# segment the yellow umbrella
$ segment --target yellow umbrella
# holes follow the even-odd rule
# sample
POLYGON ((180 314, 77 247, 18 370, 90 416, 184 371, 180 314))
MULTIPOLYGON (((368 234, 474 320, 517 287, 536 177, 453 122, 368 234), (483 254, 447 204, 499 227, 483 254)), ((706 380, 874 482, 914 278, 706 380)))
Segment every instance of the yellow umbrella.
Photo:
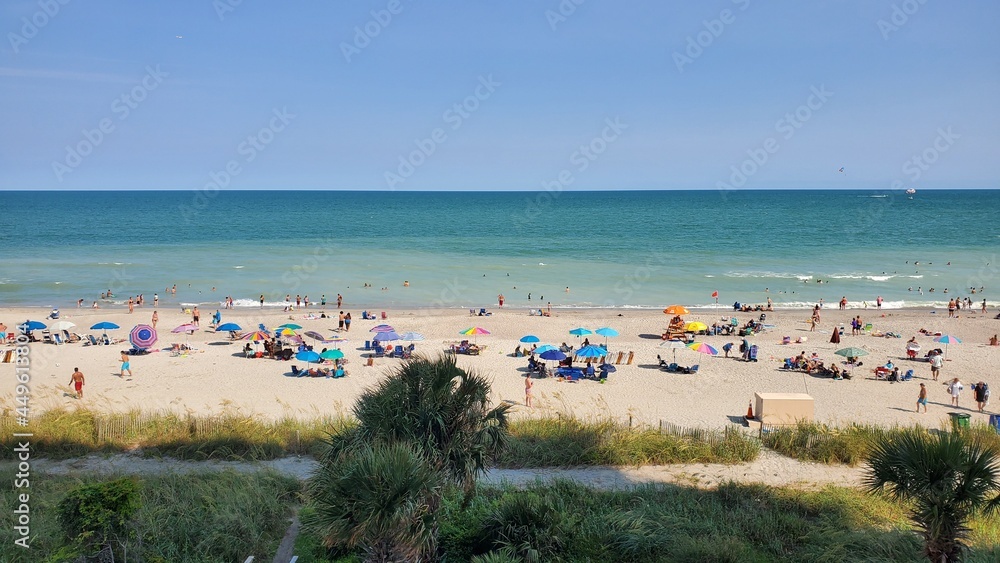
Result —
POLYGON ((678 305, 672 305, 668 307, 662 312, 669 315, 685 315, 690 313, 684 306, 678 305))
POLYGON ((695 322, 690 322, 686 324, 685 330, 689 332, 695 332, 706 331, 708 328, 706 324, 701 322, 695 322))

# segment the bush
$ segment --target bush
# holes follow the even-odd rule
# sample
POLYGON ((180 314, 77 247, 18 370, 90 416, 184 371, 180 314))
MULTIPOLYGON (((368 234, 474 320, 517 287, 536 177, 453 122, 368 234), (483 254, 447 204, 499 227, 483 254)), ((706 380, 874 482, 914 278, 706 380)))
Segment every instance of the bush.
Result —
POLYGON ((122 478, 112 481, 83 485, 71 491, 58 505, 59 520, 70 540, 78 543, 86 547, 105 546, 114 538, 122 539, 127 525, 140 506, 138 482, 130 478, 122 478))

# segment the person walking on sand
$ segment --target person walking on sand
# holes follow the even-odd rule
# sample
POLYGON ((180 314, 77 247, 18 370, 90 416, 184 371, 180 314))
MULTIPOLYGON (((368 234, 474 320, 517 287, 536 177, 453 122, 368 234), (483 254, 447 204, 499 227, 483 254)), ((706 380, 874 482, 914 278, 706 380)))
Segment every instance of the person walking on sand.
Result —
POLYGON ((984 412, 984 409, 989 398, 989 390, 987 385, 985 382, 981 381, 976 384, 973 387, 974 398, 977 404, 978 409, 980 413, 984 412))
POLYGON ((964 387, 956 376, 946 390, 951 394, 952 400, 952 406, 958 407, 959 398, 964 387))
POLYGON ((342 309, 339 313, 338 318, 338 331, 342 330, 344 329, 345 321, 345 315, 342 309))
POLYGON ((532 382, 529 374, 525 379, 525 405, 530 408, 532 407, 532 394, 533 382, 532 382))
POLYGON ((345 332, 349 332, 352 319, 351 317, 351 313, 349 311, 344 317, 344 324, 345 332))
POLYGON ((130 359, 127 353, 124 349, 121 353, 121 362, 120 377, 124 377, 126 372, 128 372, 129 377, 132 377, 132 373, 130 369, 130 359))
POLYGON ((920 389, 917 401, 916 412, 920 413, 920 407, 923 406, 925 414, 927 411, 927 391, 926 387, 924 383, 920 383, 920 389))
POLYGON ((983 299, 981 308, 981 312, 983 313, 987 313, 987 300, 985 299, 983 299))
POLYGON ((940 374, 941 367, 943 366, 943 354, 936 354, 931 357, 930 363, 931 367, 932 377, 933 381, 937 381, 940 374))
POLYGON ((74 385, 74 388, 76 392, 78 400, 83 398, 83 386, 85 382, 84 375, 80 371, 78 367, 74 367, 74 372, 71 376, 71 380, 70 383, 74 385))
POLYGON ((158 321, 158 314, 156 310, 154 310, 152 314, 151 323, 153 328, 155 329, 158 321))
POLYGON ((337 304, 338 310, 342 305, 343 299, 342 295, 338 293, 337 298, 337 304))

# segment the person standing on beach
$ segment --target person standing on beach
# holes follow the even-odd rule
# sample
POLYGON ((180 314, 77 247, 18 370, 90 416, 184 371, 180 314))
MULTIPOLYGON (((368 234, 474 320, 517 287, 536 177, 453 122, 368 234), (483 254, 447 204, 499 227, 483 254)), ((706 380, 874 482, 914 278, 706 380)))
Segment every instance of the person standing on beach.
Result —
POLYGON ((128 304, 127 302, 129 313, 131 315, 134 311, 134 299, 131 297, 129 297, 128 304))
POLYGON ((308 295, 305 295, 304 298, 303 303, 304 301, 304 308, 308 309, 309 305, 309 302, 308 295))
POLYGON ((342 309, 339 313, 338 320, 338 330, 342 330, 344 329, 345 321, 345 315, 342 309))
POLYGON ((882 296, 878 295, 876 300, 877 308, 877 309, 881 309, 882 307, 883 300, 882 296))
POLYGON ((154 308, 157 307, 158 307, 158 294, 156 293, 154 293, 154 308))
POLYGON ((121 360, 120 377, 124 377, 127 371, 130 377, 132 377, 132 373, 130 369, 130 360, 127 351, 123 350, 121 353, 121 360))
POLYGON ((504 296, 502 293, 498 295, 498 304, 499 308, 502 308, 504 303, 504 296))
POLYGON ((939 378, 941 368, 943 364, 943 356, 940 354, 936 354, 931 357, 930 361, 931 367, 932 377, 933 381, 938 381, 938 376, 939 378))
POLYGON ((200 326, 200 313, 198 307, 194 306, 192 313, 192 324, 195 326, 200 326))
POLYGON ((345 331, 349 332, 351 323, 351 313, 348 312, 344 317, 344 321, 345 331))
POLYGON ((260 306, 262 308, 264 307, 265 299, 263 294, 261 294, 259 298, 260 306))
POLYGON ((71 376, 71 380, 70 383, 74 385, 78 400, 83 398, 83 386, 85 382, 84 375, 80 372, 78 367, 74 367, 74 372, 71 376))
POLYGON ((530 408, 532 407, 532 394, 533 382, 532 382, 529 374, 525 379, 525 405, 530 408))
POLYGON ((981 381, 973 386, 973 390, 974 396, 979 412, 982 413, 988 400, 988 388, 986 382, 981 381))
POLYGON ((154 310, 152 314, 151 323, 153 328, 155 329, 158 321, 158 314, 156 310, 154 310))
POLYGON ((843 296, 841 300, 840 299, 839 308, 841 310, 846 310, 848 301, 847 302, 846 296, 843 296))
POLYGON ((920 389, 917 402, 916 410, 919 414, 921 405, 922 405, 924 409, 924 413, 928 412, 927 411, 927 390, 924 383, 920 383, 920 389))
POLYGON ((958 407, 959 398, 964 387, 956 376, 946 390, 951 394, 952 400, 952 406, 958 407))
POLYGON ((987 300, 983 298, 981 312, 983 313, 987 313, 987 300))
POLYGON ((325 295, 326 294, 322 294, 321 297, 321 306, 324 307, 325 307, 327 303, 325 295))
POLYGON ((338 293, 337 298, 337 304, 338 310, 342 305, 343 298, 342 295, 338 293))

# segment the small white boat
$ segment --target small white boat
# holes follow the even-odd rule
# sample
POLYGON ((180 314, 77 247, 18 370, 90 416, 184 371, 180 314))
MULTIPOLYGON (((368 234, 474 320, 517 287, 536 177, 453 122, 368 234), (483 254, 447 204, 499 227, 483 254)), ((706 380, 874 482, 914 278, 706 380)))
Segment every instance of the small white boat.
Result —
POLYGON ((914 188, 910 188, 905 191, 905 193, 908 195, 912 195, 916 193, 916 191, 914 188))

